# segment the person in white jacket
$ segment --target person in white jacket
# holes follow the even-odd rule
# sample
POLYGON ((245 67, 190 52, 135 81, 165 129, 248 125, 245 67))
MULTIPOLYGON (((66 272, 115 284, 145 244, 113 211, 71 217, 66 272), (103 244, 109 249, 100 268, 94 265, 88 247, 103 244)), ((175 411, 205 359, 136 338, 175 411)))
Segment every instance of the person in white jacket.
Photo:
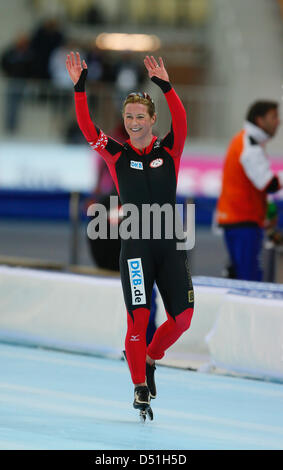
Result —
POLYGON ((267 193, 274 193, 283 187, 283 176, 282 171, 275 175, 265 151, 265 144, 275 135, 280 123, 278 108, 278 103, 271 101, 258 101, 249 108, 244 126, 232 139, 229 145, 224 163, 221 193, 217 205, 216 221, 224 230, 224 237, 226 245, 234 269, 234 276, 238 279, 257 281, 261 281, 263 277, 263 272, 260 259, 267 208, 267 193))

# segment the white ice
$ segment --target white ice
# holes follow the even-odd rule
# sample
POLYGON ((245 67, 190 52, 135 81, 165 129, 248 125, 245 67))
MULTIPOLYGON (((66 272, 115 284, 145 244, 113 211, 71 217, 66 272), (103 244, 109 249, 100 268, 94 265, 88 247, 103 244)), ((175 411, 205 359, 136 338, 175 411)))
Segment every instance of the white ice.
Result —
POLYGON ((237 378, 163 367, 156 368, 158 396, 152 403, 155 421, 142 424, 139 420, 138 411, 132 408, 133 388, 126 363, 121 361, 40 349, 0 344, 0 449, 89 449, 136 449, 140 450, 179 449, 283 449, 283 385, 274 383, 237 378))

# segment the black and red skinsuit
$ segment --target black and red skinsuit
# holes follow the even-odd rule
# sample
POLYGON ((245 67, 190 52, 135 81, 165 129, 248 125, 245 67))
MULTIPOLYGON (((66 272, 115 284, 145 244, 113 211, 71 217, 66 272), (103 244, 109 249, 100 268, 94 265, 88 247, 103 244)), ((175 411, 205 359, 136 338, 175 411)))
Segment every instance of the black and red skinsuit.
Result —
MULTIPOLYGON (((160 360, 166 351, 190 326, 194 307, 193 288, 188 266, 187 252, 183 250, 177 250, 176 244, 177 238, 173 233, 173 239, 166 239, 163 235, 160 239, 148 238, 121 240, 120 269, 124 298, 127 310, 127 331, 125 347, 133 384, 145 383, 145 373, 146 353, 154 360, 160 360), (146 333, 150 312, 151 295, 154 282, 156 282, 166 310, 167 320, 156 331, 150 344, 146 346, 146 333)), ((84 90, 84 71, 75 89, 75 100, 77 120, 80 128, 91 147, 97 151, 107 164, 118 192, 122 206, 128 203, 135 204, 140 211, 143 204, 169 204, 174 208, 176 203, 176 189, 180 160, 186 138, 187 124, 185 110, 178 96, 170 83, 154 77, 152 79, 164 92, 172 118, 171 131, 160 141, 154 136, 150 145, 142 150, 133 147, 129 139, 124 146, 102 132, 92 121, 89 114, 86 94, 84 90)))

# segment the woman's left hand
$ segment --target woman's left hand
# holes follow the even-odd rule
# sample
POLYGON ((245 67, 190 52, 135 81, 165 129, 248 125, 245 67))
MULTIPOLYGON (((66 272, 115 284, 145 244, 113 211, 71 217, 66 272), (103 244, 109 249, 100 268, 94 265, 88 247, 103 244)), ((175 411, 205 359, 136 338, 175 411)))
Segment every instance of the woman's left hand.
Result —
POLYGON ((163 61, 161 57, 159 57, 159 65, 158 63, 153 56, 146 56, 144 60, 144 63, 146 68, 148 72, 149 77, 151 78, 155 76, 165 81, 169 81, 169 77, 164 65, 163 61))

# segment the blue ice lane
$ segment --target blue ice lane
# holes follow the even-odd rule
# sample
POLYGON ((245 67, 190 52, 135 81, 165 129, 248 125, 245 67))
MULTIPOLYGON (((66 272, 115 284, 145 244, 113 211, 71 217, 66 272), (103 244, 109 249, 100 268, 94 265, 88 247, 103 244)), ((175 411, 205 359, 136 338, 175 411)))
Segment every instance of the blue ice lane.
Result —
POLYGON ((177 449, 283 449, 283 385, 161 367, 157 369, 158 398, 152 401, 154 421, 143 424, 139 421, 138 412, 132 408, 133 388, 126 364, 122 361, 0 344, 0 449, 127 449, 177 449))

